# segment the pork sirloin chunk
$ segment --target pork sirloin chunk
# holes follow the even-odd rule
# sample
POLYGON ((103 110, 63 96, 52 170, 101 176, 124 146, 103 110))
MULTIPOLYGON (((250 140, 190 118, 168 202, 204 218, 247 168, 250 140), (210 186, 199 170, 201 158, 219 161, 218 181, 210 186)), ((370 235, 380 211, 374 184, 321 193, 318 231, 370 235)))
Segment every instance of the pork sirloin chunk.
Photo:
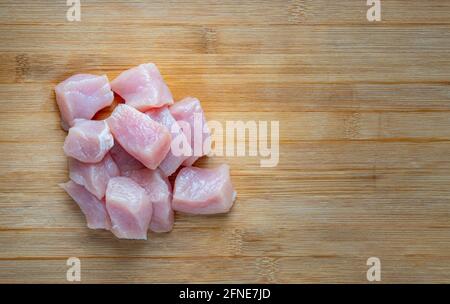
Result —
POLYGON ((61 115, 62 120, 61 124, 64 130, 68 130, 74 124, 74 120, 79 118, 90 119, 100 110, 112 104, 114 96, 106 75, 100 76, 88 74, 79 74, 72 76, 60 83, 55 87, 56 99, 61 115))
POLYGON ((114 146, 110 149, 110 154, 119 168, 120 171, 122 175, 126 172, 129 171, 145 168, 145 166, 122 148, 119 143, 115 142, 114 146))
POLYGON ((199 158, 209 153, 210 149, 210 134, 204 113, 201 107, 200 101, 197 98, 187 97, 176 103, 170 107, 170 112, 182 128, 190 143, 193 151, 193 155, 184 161, 182 165, 190 166, 199 158))
POLYGON ((159 167, 166 176, 169 176, 175 172, 181 165, 184 161, 192 155, 192 150, 190 144, 187 139, 184 133, 173 116, 171 114, 167 107, 161 107, 163 108, 153 109, 145 113, 150 117, 164 126, 170 131, 172 136, 171 149, 165 158, 161 163, 159 167))
POLYGON ((99 121, 76 119, 74 126, 69 129, 69 132, 65 140, 63 148, 66 155, 74 158, 82 162, 89 163, 96 163, 101 161, 114 144, 114 140, 108 126, 105 121, 99 121))
POLYGON ((123 72, 111 82, 112 90, 121 96, 125 100, 126 104, 135 108, 141 111, 145 111, 149 109, 166 105, 173 104, 173 98, 169 89, 155 64, 151 63, 146 63, 130 69, 123 72))
POLYGON ((171 136, 167 128, 154 121, 148 116, 127 105, 119 104, 115 109, 111 116, 106 120, 114 137, 125 150, 148 168, 152 169, 156 169, 166 156, 170 148, 171 140, 171 136))
POLYGON ((175 182, 172 206, 175 211, 193 214, 212 214, 228 212, 232 206, 236 197, 236 193, 231 183, 229 169, 229 165, 222 165, 213 169, 205 169, 193 167, 186 167, 180 170, 176 178, 175 182))
POLYGON ((152 216, 152 204, 149 197, 144 189, 131 179, 127 177, 116 177, 109 180, 106 195, 106 208, 110 216, 112 225, 111 230, 116 237, 127 239, 147 239, 147 232, 152 216))
POLYGON ((59 186, 66 191, 79 206, 81 210, 85 216, 87 222, 87 226, 91 229, 105 229, 109 230, 111 227, 111 223, 107 212, 105 206, 103 202, 99 200, 82 186, 77 184, 72 181, 60 184, 59 186))
POLYGON ((89 164, 81 162, 73 158, 69 158, 69 171, 70 179, 76 183, 85 187, 86 189, 100 200, 105 196, 107 185, 110 179, 120 175, 119 169, 109 154, 108 154, 98 163, 89 164))
POLYGON ((150 225, 150 229, 155 232, 167 232, 172 230, 174 221, 174 213, 171 205, 172 195, 172 190, 168 178, 159 170, 142 169, 126 173, 127 175, 142 187, 144 188, 148 195, 153 206, 153 213, 150 225))

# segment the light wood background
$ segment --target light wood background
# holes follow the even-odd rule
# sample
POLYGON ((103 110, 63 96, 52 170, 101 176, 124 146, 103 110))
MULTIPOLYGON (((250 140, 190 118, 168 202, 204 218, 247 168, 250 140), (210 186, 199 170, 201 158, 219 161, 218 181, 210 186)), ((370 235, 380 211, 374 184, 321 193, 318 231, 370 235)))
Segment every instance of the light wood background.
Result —
POLYGON ((277 1, 82 1, 81 22, 66 22, 66 1, 0 1, 0 282, 66 282, 66 258, 73 256, 81 258, 82 282, 275 282, 283 283, 324 282, 366 282, 366 260, 373 256, 381 258, 382 282, 450 282, 450 0, 382 0, 382 22, 371 23, 366 20, 366 0, 330 1, 321 0, 277 1), (68 179, 66 160, 62 150, 65 133, 59 127, 59 116, 53 91, 54 85, 75 73, 107 74, 111 80, 123 70, 144 62, 156 62, 176 98, 192 95, 201 99, 209 120, 280 120, 280 164, 274 168, 260 168, 256 157, 215 158, 201 161, 201 165, 212 166, 225 161, 231 165, 233 181, 238 192, 238 200, 230 214, 218 216, 177 216, 174 230, 168 234, 150 234, 147 242, 115 239, 109 232, 88 230, 78 206, 56 185, 68 179))

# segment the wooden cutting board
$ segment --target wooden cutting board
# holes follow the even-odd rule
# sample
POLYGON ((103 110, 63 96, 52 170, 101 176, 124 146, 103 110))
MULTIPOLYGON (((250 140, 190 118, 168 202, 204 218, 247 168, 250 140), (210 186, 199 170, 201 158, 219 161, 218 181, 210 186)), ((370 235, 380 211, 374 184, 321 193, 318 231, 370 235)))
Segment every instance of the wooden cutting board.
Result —
POLYGON ((44 282, 65 283, 68 256, 81 259, 81 282, 265 282, 288 283, 319 282, 366 282, 367 258, 376 257, 381 261, 381 282, 450 282, 450 0, 382 0, 381 22, 369 22, 366 18, 367 6, 364 0, 334 1, 315 0, 293 1, 169 1, 81 1, 81 22, 66 21, 67 1, 24 1, 0 0, 0 282, 44 282), (88 230, 78 206, 56 185, 68 179, 67 162, 62 150, 65 133, 59 126, 60 121, 53 90, 55 84, 76 73, 107 74, 111 80, 123 70, 144 62, 156 62, 177 100, 188 95, 200 98, 209 120, 280 121, 280 158, 276 168, 260 168, 259 157, 216 157, 199 161, 199 166, 213 166, 223 162, 230 164, 239 199, 230 214, 214 216, 193 216, 177 215, 174 230, 167 234, 150 234, 148 241, 116 240, 109 232, 88 230))

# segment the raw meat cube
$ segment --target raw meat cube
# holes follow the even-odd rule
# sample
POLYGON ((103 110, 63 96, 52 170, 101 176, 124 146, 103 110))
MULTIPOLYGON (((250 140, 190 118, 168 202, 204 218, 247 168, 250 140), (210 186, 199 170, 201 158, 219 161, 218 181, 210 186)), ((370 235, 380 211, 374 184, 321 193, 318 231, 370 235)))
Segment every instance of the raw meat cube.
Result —
POLYGON ((185 135, 167 107, 163 107, 158 109, 153 109, 145 113, 148 115, 154 120, 158 122, 164 126, 170 131, 172 136, 171 149, 164 160, 160 163, 159 167, 167 177, 175 172, 187 158, 192 155, 192 150, 188 141, 185 135))
POLYGON ((77 119, 75 122, 74 126, 69 129, 69 132, 65 140, 63 148, 66 155, 74 158, 82 162, 89 163, 96 163, 101 161, 114 144, 114 140, 108 126, 105 121, 100 121, 77 119))
POLYGON ((145 190, 130 178, 126 177, 116 177, 109 180, 106 195, 106 207, 111 219, 112 225, 111 231, 119 238, 130 239, 147 239, 147 232, 152 215, 152 204, 145 190))
POLYGON ((172 206, 174 210, 187 213, 196 214, 211 214, 228 212, 232 206, 236 197, 236 193, 231 183, 229 169, 228 165, 222 165, 213 169, 205 169, 193 167, 186 167, 180 170, 176 178, 175 182, 172 206))
POLYGON ((87 222, 87 226, 91 229, 105 229, 109 230, 111 227, 111 223, 104 204, 103 202, 99 200, 82 186, 77 184, 71 181, 58 185, 65 190, 79 206, 81 210, 84 214, 87 222))
POLYGON ((106 120, 116 141, 130 154, 138 160, 148 168, 152 169, 156 169, 163 160, 170 149, 171 140, 171 136, 167 128, 154 121, 148 116, 127 105, 119 104, 115 109, 111 116, 106 120))
POLYGON ((90 119, 101 109, 111 105, 114 98, 114 96, 106 75, 100 76, 88 74, 77 74, 58 84, 55 88, 57 104, 58 104, 62 120, 61 124, 64 130, 68 130, 71 125, 72 127, 76 118, 90 119))
POLYGON ((182 165, 190 166, 199 158, 209 153, 210 149, 210 133, 207 125, 205 116, 198 99, 190 97, 187 97, 176 103, 170 107, 170 112, 182 128, 190 143, 193 151, 193 155, 184 161, 182 165))
POLYGON ((120 175, 119 169, 109 154, 106 154, 102 161, 98 163, 88 164, 90 163, 83 163, 73 158, 69 158, 69 173, 71 180, 78 184, 83 186, 100 200, 105 196, 108 181, 112 178, 120 175))
POLYGON ((153 213, 150 225, 150 229, 155 232, 167 232, 172 230, 174 219, 174 213, 171 205, 172 191, 168 178, 159 170, 142 169, 139 170, 128 172, 127 175, 142 187, 144 188, 148 195, 153 206, 153 213))
POLYGON ((164 105, 173 104, 173 97, 168 87, 164 81, 156 65, 152 63, 146 63, 130 69, 123 72, 111 82, 112 90, 121 96, 125 100, 126 104, 135 108, 141 111, 145 111, 151 108, 160 107, 164 105))
POLYGON ((115 143, 111 150, 110 149, 110 154, 119 168, 119 169, 122 175, 123 174, 128 171, 140 169, 145 168, 145 166, 122 148, 119 143, 115 142, 115 143))

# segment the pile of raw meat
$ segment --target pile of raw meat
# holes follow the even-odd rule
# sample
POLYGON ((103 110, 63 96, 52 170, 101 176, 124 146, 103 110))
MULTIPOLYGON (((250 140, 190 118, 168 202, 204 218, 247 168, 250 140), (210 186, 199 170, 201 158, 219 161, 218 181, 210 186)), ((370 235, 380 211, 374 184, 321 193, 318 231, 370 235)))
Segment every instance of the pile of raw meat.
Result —
POLYGON ((224 165, 211 169, 191 167, 196 160, 210 151, 210 135, 199 99, 188 97, 174 104, 172 94, 155 65, 148 62, 123 72, 109 84, 108 77, 85 74, 77 74, 58 84, 55 89, 57 102, 61 115, 63 129, 68 130, 63 149, 69 160, 70 181, 60 185, 76 202, 84 214, 89 228, 110 230, 117 238, 132 239, 147 239, 147 231, 166 232, 171 231, 174 223, 174 211, 193 214, 211 214, 229 212, 236 197, 230 178, 229 167, 224 165), (113 104, 114 92, 126 101, 118 105, 106 120, 91 120, 98 111, 113 104), (176 174, 174 185, 170 183, 168 177, 176 174))

